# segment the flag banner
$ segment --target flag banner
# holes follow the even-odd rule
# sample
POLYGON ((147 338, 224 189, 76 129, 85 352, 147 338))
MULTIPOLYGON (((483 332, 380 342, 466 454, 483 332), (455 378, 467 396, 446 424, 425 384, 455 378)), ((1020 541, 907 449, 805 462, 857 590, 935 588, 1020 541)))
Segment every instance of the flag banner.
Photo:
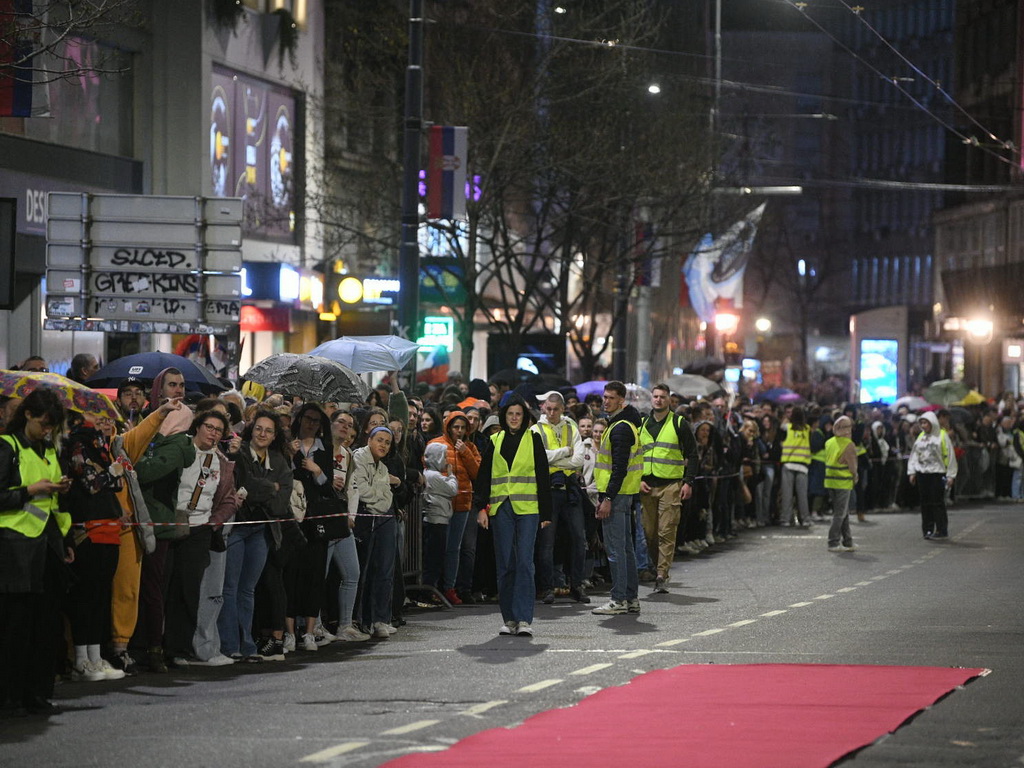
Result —
POLYGON ((38 50, 46 20, 45 4, 35 0, 0 0, 0 117, 49 117, 49 92, 46 73, 39 62, 43 55, 33 55, 34 51, 38 50))
POLYGON ((743 295, 743 278, 756 232, 766 204, 761 204, 716 239, 707 233, 688 258, 683 270, 688 290, 690 302, 699 318, 708 323, 714 322, 716 299, 730 300, 736 308, 742 307, 743 295))
POLYGON ((427 179, 427 217, 433 219, 452 219, 464 217, 466 212, 467 145, 468 127, 431 126, 429 136, 429 157, 427 179))

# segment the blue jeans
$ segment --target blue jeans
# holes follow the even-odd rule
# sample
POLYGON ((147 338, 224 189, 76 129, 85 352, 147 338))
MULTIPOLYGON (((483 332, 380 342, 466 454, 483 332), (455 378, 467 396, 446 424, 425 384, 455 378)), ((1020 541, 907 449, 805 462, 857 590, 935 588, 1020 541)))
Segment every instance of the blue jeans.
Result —
POLYGON ((466 511, 454 513, 449 521, 445 549, 443 574, 439 586, 442 591, 454 589, 460 564, 460 550, 464 532, 470 512, 466 511))
POLYGON ((638 571, 647 570, 655 570, 651 566, 647 545, 646 536, 643 530, 642 521, 642 509, 639 500, 639 493, 632 496, 634 502, 631 510, 634 554, 637 568, 638 571))
POLYGON ((352 624, 355 604, 359 586, 360 570, 355 535, 343 539, 331 541, 328 547, 327 569, 333 562, 341 577, 337 595, 339 610, 339 629, 344 629, 352 624))
POLYGON ((574 488, 553 488, 551 492, 552 500, 552 520, 550 526, 539 530, 537 538, 537 556, 536 560, 539 591, 545 592, 554 588, 554 548, 559 526, 564 525, 568 526, 570 562, 563 564, 563 569, 568 576, 571 586, 580 587, 584 578, 584 561, 586 553, 586 540, 583 515, 579 497, 579 491, 574 488))
POLYGON ((376 623, 390 624, 392 616, 391 608, 397 546, 396 542, 397 524, 393 515, 366 515, 358 518, 356 532, 363 555, 363 584, 359 612, 362 624, 367 628, 376 623))
POLYGON ((223 603, 218 620, 221 653, 228 656, 240 653, 244 656, 254 655, 257 651, 252 635, 255 588, 266 562, 269 547, 265 525, 238 525, 229 527, 223 589, 223 603))
POLYGON ((503 621, 532 622, 534 613, 535 587, 534 549, 539 525, 539 515, 518 515, 514 513, 511 503, 506 500, 499 507, 496 514, 490 517, 490 526, 493 536, 497 573, 498 595, 503 621))
POLYGON ((613 499, 610 516, 602 521, 602 527, 612 579, 611 598, 616 601, 628 601, 636 599, 638 595, 638 577, 632 525, 633 507, 636 495, 620 494, 613 499))
POLYGON ((471 592, 473 587, 473 579, 475 566, 477 534, 480 527, 472 516, 467 522, 460 547, 459 567, 455 587, 457 592, 471 592))
POLYGON ((1024 489, 1022 489, 1022 477, 1024 477, 1024 471, 1020 468, 1015 468, 1012 473, 1011 488, 1011 497, 1014 499, 1021 499, 1024 495, 1024 489))

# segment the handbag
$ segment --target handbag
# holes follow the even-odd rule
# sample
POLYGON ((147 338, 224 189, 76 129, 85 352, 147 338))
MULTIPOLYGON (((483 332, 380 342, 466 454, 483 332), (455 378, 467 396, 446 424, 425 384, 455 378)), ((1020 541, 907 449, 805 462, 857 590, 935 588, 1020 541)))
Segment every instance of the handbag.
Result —
POLYGON ((351 533, 348 523, 346 502, 335 495, 307 498, 307 509, 304 524, 305 531, 307 538, 318 538, 324 540, 331 540, 347 538, 351 533))
POLYGON ((209 551, 216 553, 221 553, 226 552, 227 546, 222 527, 216 527, 212 529, 209 551))

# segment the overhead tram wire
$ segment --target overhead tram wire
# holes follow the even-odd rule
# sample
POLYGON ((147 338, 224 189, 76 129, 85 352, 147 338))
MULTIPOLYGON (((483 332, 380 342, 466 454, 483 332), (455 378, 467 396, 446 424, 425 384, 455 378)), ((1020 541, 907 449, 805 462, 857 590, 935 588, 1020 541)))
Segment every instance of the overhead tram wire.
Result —
POLYGON ((872 25, 864 18, 863 14, 858 13, 843 0, 838 0, 845 6, 857 17, 859 21, 902 61, 927 82, 953 107, 973 124, 986 134, 989 139, 998 145, 1019 155, 1021 150, 1014 146, 1011 141, 1001 139, 988 129, 942 87, 940 81, 930 77, 909 59, 872 25))
MULTIPOLYGON (((975 137, 968 136, 938 116, 922 103, 893 77, 886 75, 842 42, 818 22, 806 13, 807 4, 798 0, 787 0, 785 1, 802 13, 807 20, 830 39, 841 49, 868 69, 893 86, 917 107, 921 111, 952 134, 957 137, 965 144, 973 146, 997 159, 998 161, 1015 167, 1015 163, 993 149, 977 141, 975 137)), ((850 12, 860 16, 850 8, 850 12)), ((1000 145, 1004 150, 1006 145, 1000 145)))

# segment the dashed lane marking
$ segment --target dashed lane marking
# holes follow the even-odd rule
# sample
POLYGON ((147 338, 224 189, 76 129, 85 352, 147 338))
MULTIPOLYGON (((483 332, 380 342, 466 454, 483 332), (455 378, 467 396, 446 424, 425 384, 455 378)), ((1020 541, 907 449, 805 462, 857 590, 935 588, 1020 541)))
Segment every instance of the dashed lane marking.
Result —
POLYGON ((789 605, 788 608, 796 608, 805 607, 813 604, 813 602, 800 602, 789 605))
POLYGON ((756 623, 756 619, 747 619, 732 623, 726 626, 733 628, 737 628, 751 624, 756 623))
POLYGON ((670 647, 684 643, 689 642, 689 638, 682 638, 680 639, 675 639, 663 642, 656 644, 656 647, 670 647))
POLYGON ((857 587, 843 587, 845 588, 840 588, 836 590, 839 593, 848 593, 854 591, 856 591, 857 587))
POLYGON ((823 601, 835 597, 835 594, 823 594, 813 598, 813 600, 823 601))
POLYGON ((869 581, 862 581, 856 583, 855 586, 862 587, 868 586, 872 585, 873 582, 869 581))
POLYGON ((363 740, 356 742, 349 742, 331 747, 301 758, 299 762, 318 763, 326 763, 336 757, 353 751, 369 745, 371 743, 363 740))
POLYGON ((529 685, 523 687, 517 690, 518 693, 527 693, 536 692, 555 685, 562 683, 563 679, 548 679, 529 685))
POLYGON ((711 629, 700 632, 694 633, 691 637, 703 637, 713 635, 725 631, 724 629, 720 628, 714 628, 716 629, 711 629))
POLYGON ((495 700, 474 705, 458 713, 461 715, 474 716, 478 716, 500 705, 507 703, 507 700, 495 700))
POLYGON ((882 574, 884 575, 878 575, 871 577, 870 578, 871 581, 875 581, 875 582, 883 580, 889 577, 886 575, 882 574))
POLYGON ((611 663, 597 663, 571 672, 568 674, 580 676, 583 675, 588 675, 614 665, 611 663))
POLYGON ((642 649, 634 651, 618 656, 619 659, 633 659, 637 658, 654 653, 654 651, 650 650, 642 649))
POLYGON ((424 729, 437 724, 441 721, 434 719, 432 720, 424 720, 418 721, 387 730, 381 732, 381 735, 401 735, 424 729))
POLYGON ((770 611, 760 614, 761 617, 771 617, 781 615, 787 613, 788 611, 784 609, 774 610, 770 611))

